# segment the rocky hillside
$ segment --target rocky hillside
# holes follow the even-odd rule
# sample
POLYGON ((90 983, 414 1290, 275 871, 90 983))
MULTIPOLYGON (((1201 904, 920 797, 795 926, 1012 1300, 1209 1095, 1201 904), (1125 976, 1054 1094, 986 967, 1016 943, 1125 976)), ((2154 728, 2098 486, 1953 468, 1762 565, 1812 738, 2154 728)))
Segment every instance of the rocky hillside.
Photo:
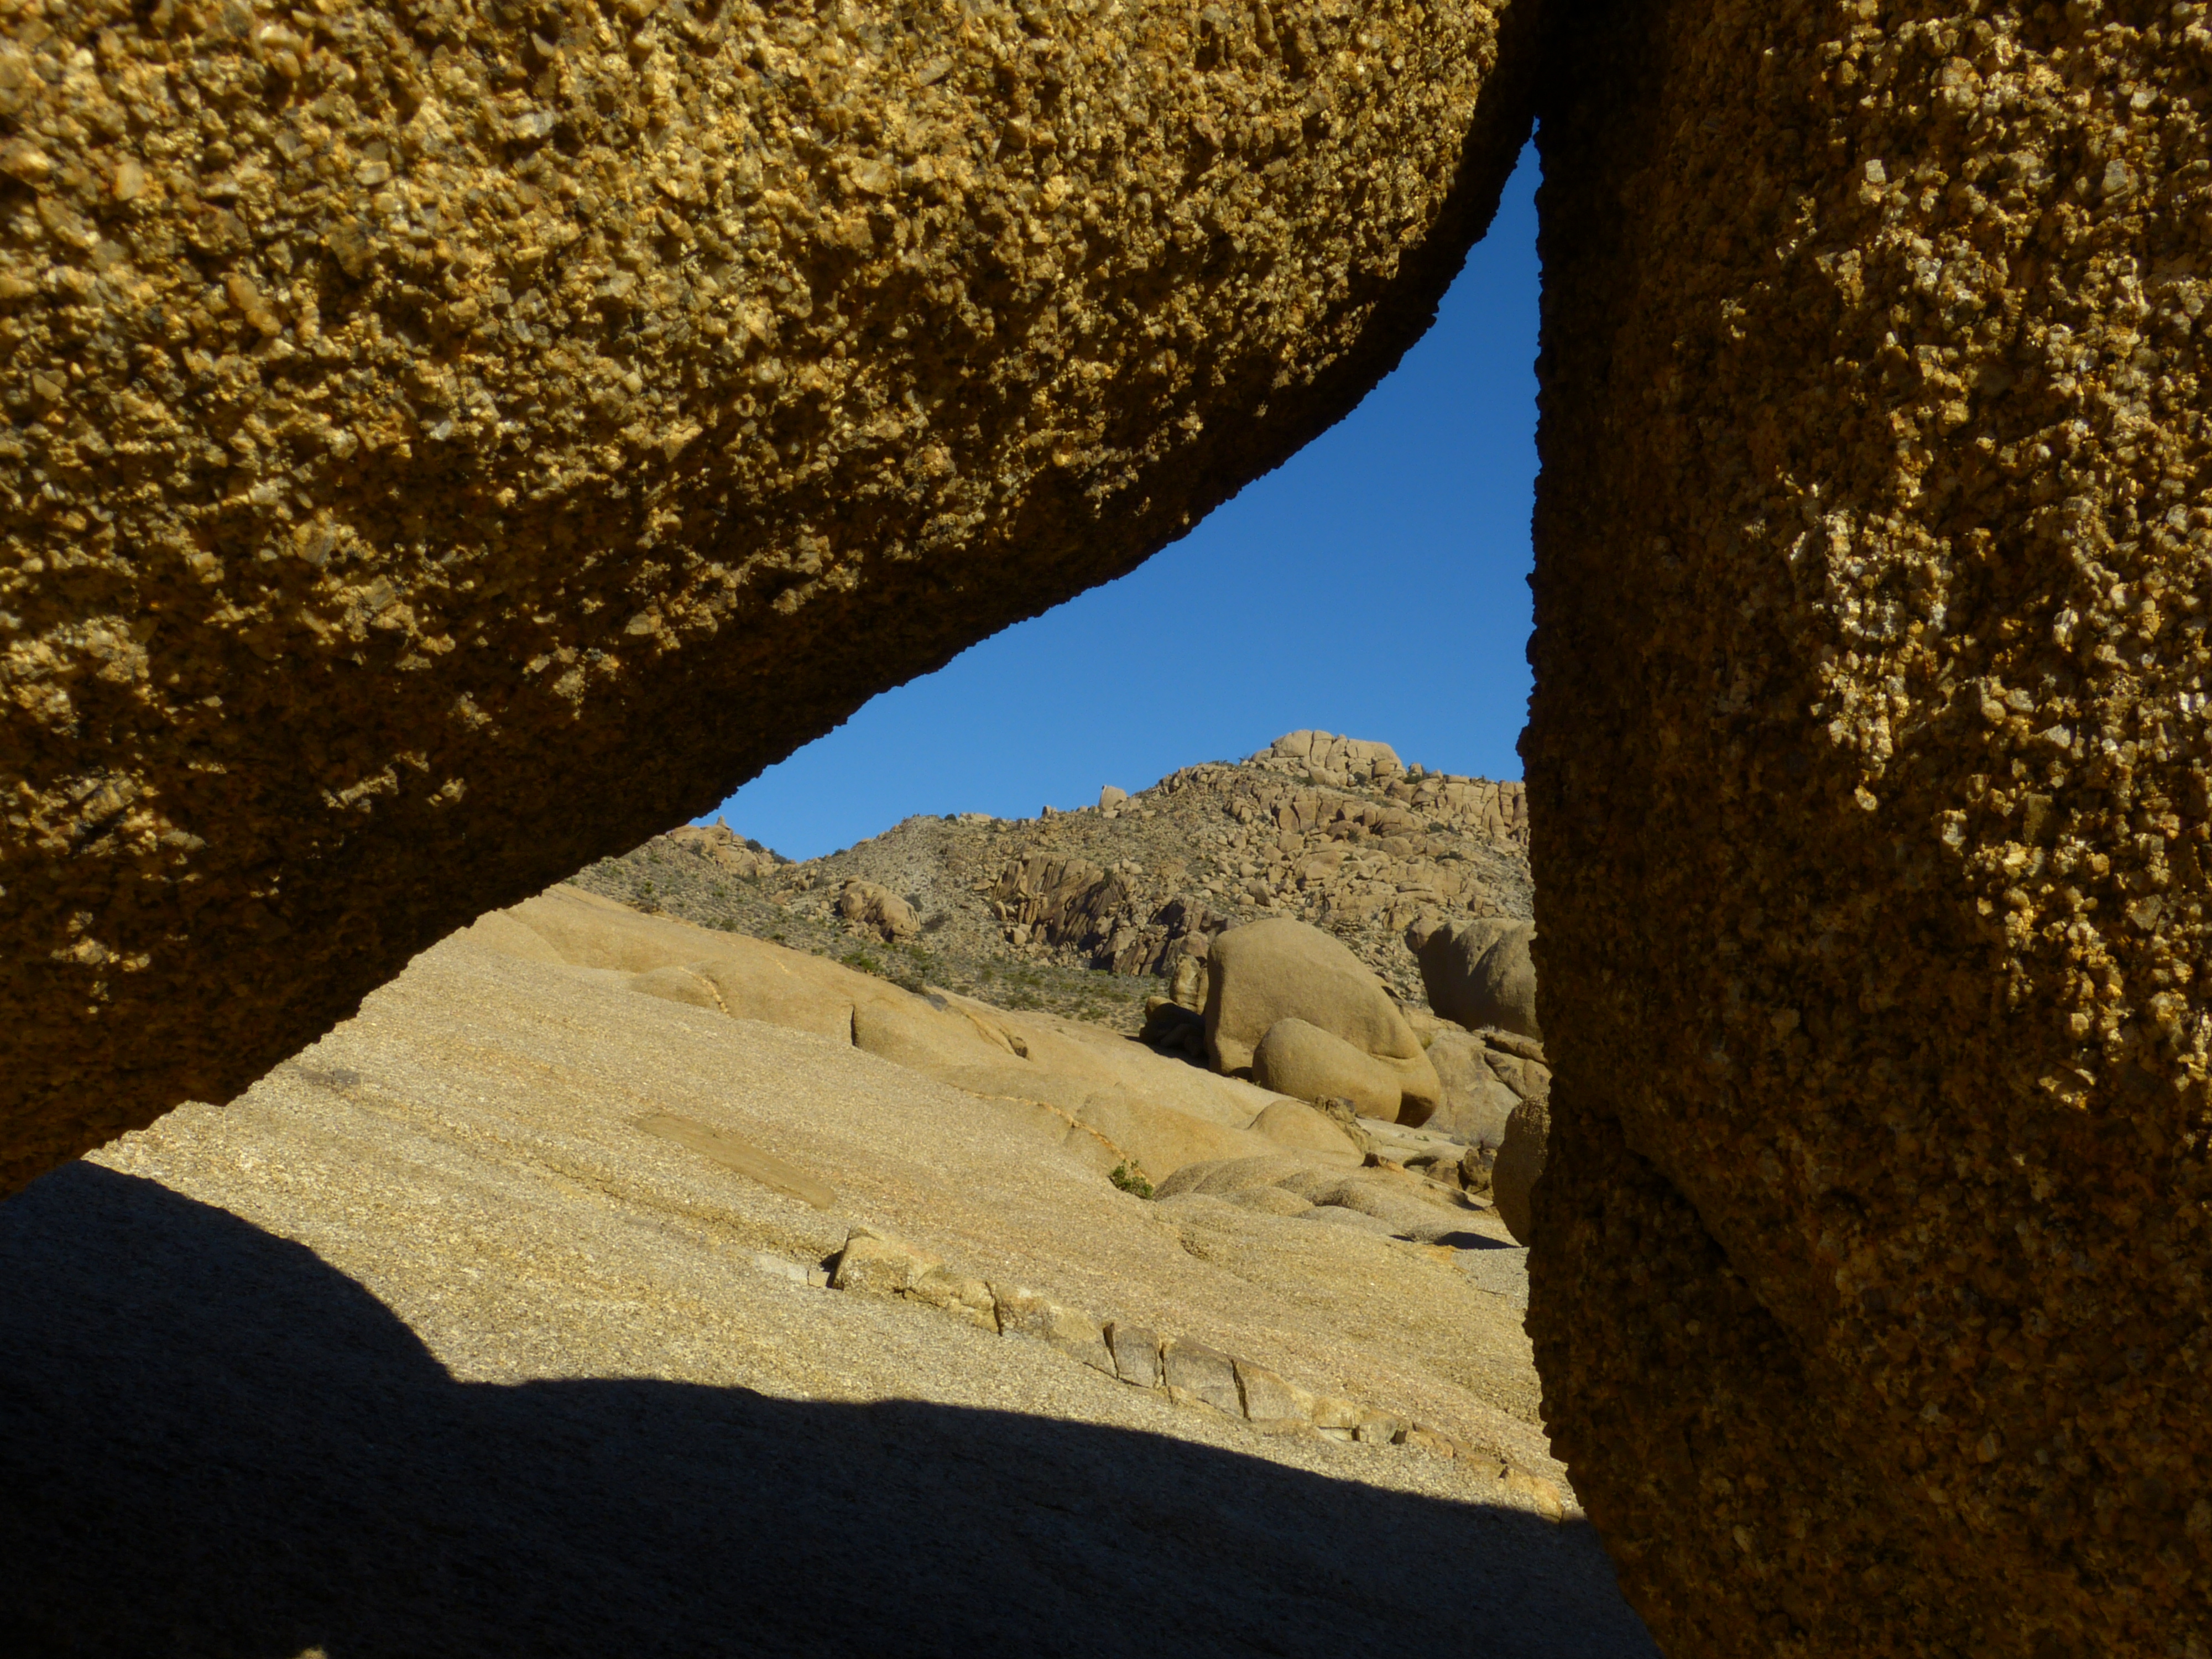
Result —
POLYGON ((1420 975, 1402 934, 1419 918, 1531 915, 1526 802, 1521 784, 1446 775, 1403 763, 1388 744, 1300 731, 1244 761, 1187 767, 1133 796, 1109 785, 1097 806, 1013 821, 975 814, 908 818, 880 836, 824 858, 793 862, 721 825, 683 828, 583 871, 575 884, 635 907, 830 956, 908 983, 940 985, 1008 1008, 1042 1008, 1134 1030, 1148 998, 1191 988, 1176 972, 1224 929, 1268 914, 1294 915, 1339 936, 1407 1007, 1425 1007, 1420 975))

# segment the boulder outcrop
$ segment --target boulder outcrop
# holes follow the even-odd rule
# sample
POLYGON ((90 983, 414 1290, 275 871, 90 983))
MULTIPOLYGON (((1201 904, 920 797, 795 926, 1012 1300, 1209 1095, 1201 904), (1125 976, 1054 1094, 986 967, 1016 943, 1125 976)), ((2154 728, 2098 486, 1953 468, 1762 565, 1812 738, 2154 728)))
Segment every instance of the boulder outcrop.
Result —
POLYGON ((0 1095, 0 1192, 188 1097, 222 1100, 318 1033, 453 926, 700 811, 880 690, 1145 557, 1349 409, 1417 336, 1490 210, 1528 127, 1531 3, 1083 7, 1045 3, 923 15, 862 3, 805 15, 672 6, 529 12, 499 6, 143 9, 98 0, 9 30, 0 81, 0 309, 9 430, 0 449, 0 997, 12 1034, 0 1095))
POLYGON ((1421 918, 1407 929, 1407 942, 1417 958, 1431 1007, 1441 1016, 1469 1028, 1490 1027, 1540 1040, 1533 948, 1534 928, 1531 922, 1509 917, 1478 917, 1445 923, 1432 918, 1421 918))
POLYGON ((852 928, 871 933, 888 943, 913 939, 921 931, 921 921, 908 901, 877 884, 856 879, 847 883, 837 900, 837 912, 852 928))
POLYGON ((1487 1048, 1476 1036, 1446 1028, 1427 1037, 1426 1055, 1438 1075, 1443 1091, 1442 1103, 1427 1121, 1427 1127, 1443 1131, 1472 1146, 1481 1145, 1494 1148, 1502 1144, 1507 1118, 1521 1097, 1500 1076, 1501 1066, 1525 1064, 1487 1048))
MULTIPOLYGON (((848 881, 870 880, 907 896, 926 921, 911 960, 894 957, 892 971, 1000 1000, 1018 983, 1023 1003, 1112 1024, 1116 1003, 1131 1025, 1155 988, 1128 981, 1157 976, 1183 1007, 1203 1008, 1206 957, 1214 935, 1263 915, 1296 915, 1340 938, 1409 1009, 1425 996, 1406 940, 1419 929, 1475 917, 1526 918, 1530 911, 1524 790, 1519 783, 1441 774, 1415 761, 1397 773, 1370 765, 1364 781, 1316 782, 1310 761, 1269 747, 1239 762, 1194 763, 1119 800, 1102 790, 1100 806, 1018 820, 977 813, 914 816, 847 849, 796 863, 714 825, 674 830, 576 873, 577 884, 613 899, 840 958, 850 951, 851 933, 836 903, 848 881), (751 873, 730 861, 731 850, 758 865, 751 873)), ((1387 745, 1316 733, 1292 735, 1322 750, 1387 754, 1387 745)))
POLYGON ((1318 1160, 1356 1166, 1362 1155, 1346 1132, 1322 1113, 1241 1079, 1215 1076, 1109 1030, 1048 1016, 1002 1010, 933 988, 918 993, 858 970, 761 940, 717 934, 667 917, 648 916, 567 885, 477 921, 461 936, 475 947, 612 975, 625 991, 831 1039, 982 1098, 1102 1172, 1123 1164, 1151 1179, 1165 1178, 1184 1164, 1292 1147, 1318 1160))
POLYGON ((1405 776, 1407 769, 1390 744, 1305 729, 1274 740, 1270 753, 1303 763, 1312 781, 1341 787, 1352 784, 1383 781, 1405 776))
POLYGON ((775 854, 756 842, 740 837, 719 821, 713 825, 684 825, 668 832, 662 839, 669 845, 691 854, 717 871, 744 879, 757 879, 773 872, 780 861, 775 854))
POLYGON ((1285 1018, 1271 1026, 1254 1050, 1250 1076, 1257 1086, 1308 1103, 1336 1097, 1350 1101, 1359 1115, 1398 1121, 1405 1092, 1399 1072, 1328 1031, 1297 1018, 1285 1018))
POLYGON ((1546 1168, 1550 1127, 1548 1097, 1539 1097, 1516 1104, 1508 1115, 1501 1141, 1489 1170, 1490 1189, 1498 1215, 1516 1240, 1527 1246, 1535 1237, 1534 1192, 1546 1168))
POLYGON ((1662 1649, 1678 1654, 2154 1656, 2212 1642, 2212 1211, 2206 1132, 2208 878, 2207 574, 2212 530, 2203 493, 2208 240, 2203 10, 2157 4, 1835 6, 1727 0, 1593 8, 1544 109, 1546 307, 1529 781, 1553 1123, 1531 1259, 1531 1318, 1554 1441, 1662 1649))
POLYGON ((1256 1052, 1282 1022, 1294 1021, 1341 1044, 1352 1059, 1369 1061, 1375 1083, 1358 1091, 1321 1085, 1331 1077, 1350 1081, 1348 1061, 1298 1032, 1285 1032, 1279 1051, 1285 1070, 1316 1085, 1315 1099, 1344 1094, 1375 1116, 1419 1123, 1442 1103, 1442 1086, 1411 1026, 1373 974, 1340 941, 1301 921, 1272 917, 1225 932, 1215 940, 1209 954, 1205 1021, 1209 1055, 1216 1069, 1232 1075, 1255 1070, 1256 1052), (1384 1110, 1385 1075, 1397 1089, 1398 1101, 1384 1110))

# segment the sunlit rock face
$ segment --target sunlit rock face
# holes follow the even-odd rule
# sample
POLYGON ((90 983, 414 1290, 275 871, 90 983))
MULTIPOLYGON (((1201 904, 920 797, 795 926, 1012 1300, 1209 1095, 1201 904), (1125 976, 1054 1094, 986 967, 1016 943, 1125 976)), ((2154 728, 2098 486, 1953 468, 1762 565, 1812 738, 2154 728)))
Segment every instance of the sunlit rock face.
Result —
POLYGON ((1719 0, 1594 11, 1546 106, 1546 331, 1534 720, 1528 739, 1543 1027, 1556 1065, 1549 1168, 1536 1192, 1532 1321, 1554 1442, 1662 1646, 1678 1655, 2165 1655, 2203 1649, 2212 1593, 2212 1335, 2207 1329, 2206 945, 2208 507, 2201 318, 2212 260, 2203 7, 1827 4, 1719 0))
POLYGON ((410 4, 30 4, 0 24, 0 1192, 185 1097, 225 1099, 454 925, 698 811, 881 690, 1142 559, 1347 410, 1414 339, 1493 204, 1528 124, 1530 1, 965 5, 410 4))

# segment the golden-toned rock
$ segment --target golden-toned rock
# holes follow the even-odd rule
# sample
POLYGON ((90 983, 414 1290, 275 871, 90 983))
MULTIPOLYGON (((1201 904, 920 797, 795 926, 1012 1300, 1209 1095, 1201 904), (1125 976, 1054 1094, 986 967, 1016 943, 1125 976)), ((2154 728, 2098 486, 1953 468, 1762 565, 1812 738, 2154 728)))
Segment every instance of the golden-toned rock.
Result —
POLYGON ((1290 1018, 1275 1021, 1253 1050, 1251 1079, 1260 1087, 1307 1102, 1338 1097, 1351 1101, 1359 1115, 1392 1122, 1400 1120, 1404 1088, 1400 1072, 1385 1061, 1373 1058, 1334 1034, 1300 1018, 1290 1018))
POLYGON ((2212 255, 2203 7, 1717 0, 1593 13, 1545 109, 1547 334, 1529 781, 1553 1133, 1536 1218, 1530 1313, 1554 1443, 1662 1649, 1680 1654, 2154 1656, 2205 1646, 2212 1599, 2212 1387, 2206 1102, 2208 574, 2203 313, 2212 255))
POLYGON ((1268 917, 1221 933, 1210 949, 1205 1021, 1209 1055, 1217 1071, 1234 1074, 1253 1070, 1262 1042, 1285 1021, 1299 1021, 1309 1036, 1333 1038, 1352 1052, 1337 1054, 1344 1066, 1329 1066, 1328 1054, 1316 1057, 1294 1028, 1283 1033, 1284 1076, 1269 1087, 1304 1089, 1309 1100, 1349 1095, 1363 1112, 1415 1124, 1426 1119, 1442 1101, 1442 1085, 1414 1032, 1377 977, 1340 940, 1310 925, 1290 917, 1268 917), (1363 1056, 1376 1063, 1372 1091, 1351 1086, 1342 1072, 1363 1056), (1389 1099, 1394 1085, 1400 1098, 1389 1099))
POLYGON ((875 883, 856 879, 847 883, 837 902, 837 912, 854 931, 872 933, 888 944, 911 939, 921 931, 920 919, 908 901, 875 883))
POLYGON ((696 812, 886 686, 1143 558, 1348 409, 1413 339, 1491 208, 1527 127, 1529 0, 1297 0, 1254 8, 1146 0, 1101 13, 1082 0, 915 12, 858 2, 818 15, 663 5, 120 3, 15 10, 0 40, 0 408, 1 1002, 10 1038, 0 1087, 0 1192, 185 1097, 226 1099, 453 926, 696 812))
POLYGON ((1267 1106, 1253 1119, 1250 1128, 1284 1146, 1353 1164, 1359 1162, 1362 1154, 1344 1128, 1328 1115, 1299 1099, 1283 1099, 1267 1106))

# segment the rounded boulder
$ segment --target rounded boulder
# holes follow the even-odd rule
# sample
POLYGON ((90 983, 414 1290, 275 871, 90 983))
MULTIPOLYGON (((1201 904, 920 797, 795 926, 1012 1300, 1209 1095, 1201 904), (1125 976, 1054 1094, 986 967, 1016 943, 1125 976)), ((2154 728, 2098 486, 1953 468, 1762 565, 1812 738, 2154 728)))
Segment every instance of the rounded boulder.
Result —
POLYGON ((1542 1041, 1536 1006, 1536 976, 1532 949, 1536 930, 1533 922, 1503 917, 1474 918, 1425 932, 1418 939, 1409 933, 1407 942, 1415 954, 1431 1007, 1441 1016, 1468 1029, 1491 1027, 1542 1041))
POLYGON ((1508 1117, 1522 1098, 1493 1068, 1482 1042, 1472 1035, 1447 1029, 1433 1036, 1426 1053, 1443 1087, 1443 1104, 1424 1127, 1450 1135, 1469 1146, 1482 1145, 1495 1148, 1502 1143, 1508 1117))
MULTIPOLYGON (((1401 1092, 1398 1103, 1373 1115, 1412 1122, 1425 1121, 1443 1101, 1443 1088, 1412 1027, 1375 974, 1337 939, 1304 922, 1287 918, 1267 918, 1222 933, 1211 947, 1205 1016, 1208 1053, 1215 1069, 1229 1074, 1251 1071, 1259 1044, 1281 1020, 1297 1020, 1334 1037, 1395 1075, 1401 1092)), ((1364 1095, 1332 1087, 1314 1094, 1285 1087, 1277 1091, 1311 1100, 1334 1093, 1362 1101, 1381 1098, 1371 1085, 1364 1095)))
POLYGON ((1278 1020, 1255 1049, 1251 1076, 1260 1086, 1306 1103, 1332 1097, 1350 1099, 1360 1116, 1397 1121, 1404 1091, 1401 1074, 1386 1063, 1364 1054, 1337 1036, 1299 1018, 1278 1020))

